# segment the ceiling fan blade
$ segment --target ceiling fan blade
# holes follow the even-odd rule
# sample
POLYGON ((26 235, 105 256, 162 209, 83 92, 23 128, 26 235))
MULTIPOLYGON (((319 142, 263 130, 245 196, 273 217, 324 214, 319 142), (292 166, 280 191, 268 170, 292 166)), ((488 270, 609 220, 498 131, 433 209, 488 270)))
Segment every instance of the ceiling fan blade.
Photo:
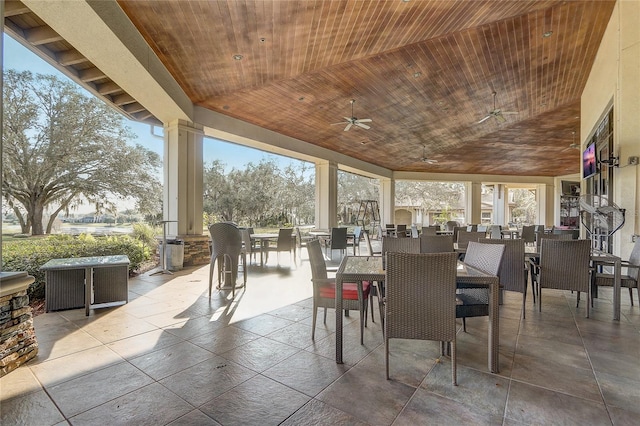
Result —
POLYGON ((366 122, 372 122, 372 119, 357 119, 356 121, 361 123, 366 122))
POLYGON ((486 116, 477 122, 477 124, 482 123, 487 120, 493 115, 490 114, 486 116))
POLYGON ((370 129, 370 126, 363 124, 359 121, 356 121, 354 124, 359 127, 363 128, 364 129, 370 129))
POLYGON ((502 122, 506 122, 506 120, 503 116, 502 113, 498 113, 494 115, 497 121, 502 122))
POLYGON ((504 111, 502 112, 501 113, 501 114, 506 115, 516 115, 520 113, 516 111, 504 111))
POLYGON ((350 121, 345 128, 344 131, 348 131, 352 126, 353 125, 350 121))

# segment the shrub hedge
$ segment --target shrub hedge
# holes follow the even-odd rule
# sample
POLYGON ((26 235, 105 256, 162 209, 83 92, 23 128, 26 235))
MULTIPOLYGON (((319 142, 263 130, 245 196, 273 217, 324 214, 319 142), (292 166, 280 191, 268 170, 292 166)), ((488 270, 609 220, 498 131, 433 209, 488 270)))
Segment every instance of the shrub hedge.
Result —
POLYGON ((89 234, 82 234, 78 236, 62 235, 52 235, 45 238, 32 238, 25 240, 9 242, 3 245, 2 254, 2 271, 26 271, 36 279, 27 292, 30 298, 44 298, 45 280, 45 273, 39 270, 50 259, 94 256, 117 255, 127 255, 130 261, 129 272, 136 271, 144 261, 152 258, 155 248, 127 235, 123 236, 117 236, 95 237, 89 234))

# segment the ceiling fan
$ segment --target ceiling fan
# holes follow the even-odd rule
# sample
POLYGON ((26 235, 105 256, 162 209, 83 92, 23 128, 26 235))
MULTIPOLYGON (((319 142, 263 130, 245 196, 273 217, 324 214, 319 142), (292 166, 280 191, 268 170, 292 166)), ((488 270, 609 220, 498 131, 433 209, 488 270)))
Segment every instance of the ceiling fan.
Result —
POLYGON ((493 99, 493 109, 483 118, 477 122, 477 124, 481 123, 487 120, 492 117, 495 117, 498 122, 506 122, 504 115, 515 115, 519 112, 511 111, 503 111, 500 109, 496 108, 496 97, 497 93, 492 91, 493 99))
POLYGON ((576 132, 574 131, 572 131, 572 143, 562 150, 562 152, 569 150, 580 150, 580 144, 575 142, 575 136, 576 132))
POLYGON ((360 127, 364 129, 370 129, 370 126, 362 123, 369 123, 373 120, 368 118, 364 119, 359 119, 354 116, 353 110, 353 106, 355 102, 355 98, 350 101, 351 105, 351 117, 342 117, 346 120, 344 122, 334 123, 330 124, 332 125, 343 124, 347 124, 343 131, 348 131, 351 127, 355 125, 355 126, 360 127))
POLYGON ((421 160, 423 163, 430 164, 434 164, 438 162, 438 160, 428 158, 426 155, 425 149, 425 145, 423 145, 423 154, 421 160))

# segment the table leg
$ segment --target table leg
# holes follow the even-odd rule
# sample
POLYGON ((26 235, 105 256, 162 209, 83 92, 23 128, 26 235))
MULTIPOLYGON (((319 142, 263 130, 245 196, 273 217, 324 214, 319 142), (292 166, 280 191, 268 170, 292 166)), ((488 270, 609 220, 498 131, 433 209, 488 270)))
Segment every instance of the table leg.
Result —
POLYGON ((342 317, 343 305, 342 295, 343 291, 343 286, 342 279, 336 276, 335 308, 336 318, 336 328, 335 335, 336 340, 335 344, 336 354, 336 363, 341 364, 343 363, 343 353, 342 349, 343 341, 343 327, 342 323, 343 323, 342 317))
POLYGON ((488 358, 488 369, 493 373, 499 373, 499 291, 499 282, 497 278, 494 282, 490 284, 489 299, 489 313, 488 358))
POLYGON ((614 308, 613 306, 614 317, 613 319, 618 321, 620 320, 621 288, 621 259, 618 257, 614 264, 614 281, 613 302, 614 308))
POLYGON ((93 268, 89 267, 85 269, 85 316, 89 316, 89 312, 91 303, 91 299, 93 288, 93 268))

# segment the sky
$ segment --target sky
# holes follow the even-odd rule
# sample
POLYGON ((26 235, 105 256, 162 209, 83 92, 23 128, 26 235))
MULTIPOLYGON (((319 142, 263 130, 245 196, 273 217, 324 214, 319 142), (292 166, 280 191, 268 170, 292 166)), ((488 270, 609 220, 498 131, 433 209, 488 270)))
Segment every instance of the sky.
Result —
MULTIPOLYGON (((205 164, 217 159, 225 164, 228 172, 231 168, 242 169, 250 162, 256 164, 263 159, 275 161, 281 168, 298 161, 284 156, 277 155, 231 143, 205 137, 203 143, 203 153, 205 164)), ((52 74, 64 79, 67 77, 9 36, 4 33, 4 68, 43 74, 52 74)), ((125 119, 127 124, 138 137, 131 143, 138 144, 163 156, 163 140, 151 135, 151 127, 148 125, 125 119)), ((155 127, 154 133, 162 135, 162 128, 155 127)))

